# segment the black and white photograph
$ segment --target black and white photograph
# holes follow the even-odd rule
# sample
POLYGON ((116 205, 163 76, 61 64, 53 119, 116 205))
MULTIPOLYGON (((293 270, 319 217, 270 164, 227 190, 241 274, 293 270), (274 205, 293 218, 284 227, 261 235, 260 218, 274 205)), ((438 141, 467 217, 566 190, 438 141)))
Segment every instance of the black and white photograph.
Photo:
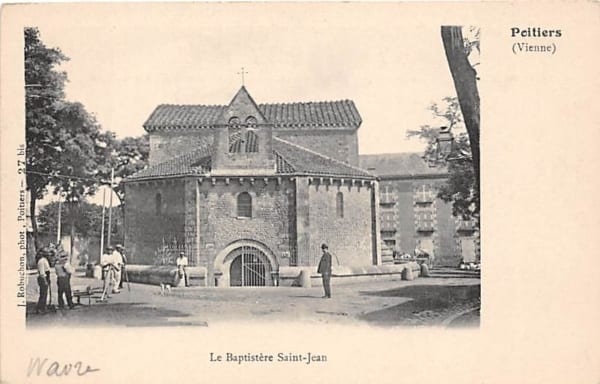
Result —
MULTIPOLYGON (((210 325, 221 320, 275 319, 331 323, 364 323, 379 326, 477 327, 479 323, 481 254, 479 200, 479 95, 477 87, 481 30, 475 26, 432 26, 422 31, 429 40, 408 58, 396 55, 378 56, 379 46, 357 44, 347 48, 348 30, 329 26, 321 41, 314 40, 318 31, 308 30, 306 40, 291 42, 247 20, 237 31, 215 33, 206 26, 176 31, 132 31, 118 24, 112 31, 90 27, 67 34, 54 25, 26 27, 24 33, 27 212, 27 327, 87 325, 142 326, 210 325), (264 52, 267 37, 273 45, 286 43, 286 50, 264 52), (386 100, 377 96, 377 86, 391 87, 386 100), (136 45, 140 38, 155 42, 145 49, 136 45), (429 83, 413 79, 415 67, 429 83), (421 61, 436 60, 436 64, 423 68, 421 61), (179 64, 162 59, 177 56, 179 64), (387 66, 368 67, 387 60, 387 66)), ((396 27, 380 25, 372 33, 396 27)))
POLYGON ((595 234, 599 228, 597 191, 600 133, 594 100, 600 88, 596 47, 600 34, 597 3, 558 1, 544 5, 501 2, 221 2, 43 3, 3 4, 0 10, 0 219, 2 223, 0 269, 0 381, 9 383, 58 381, 78 383, 259 383, 597 383, 600 376, 600 316, 595 234))

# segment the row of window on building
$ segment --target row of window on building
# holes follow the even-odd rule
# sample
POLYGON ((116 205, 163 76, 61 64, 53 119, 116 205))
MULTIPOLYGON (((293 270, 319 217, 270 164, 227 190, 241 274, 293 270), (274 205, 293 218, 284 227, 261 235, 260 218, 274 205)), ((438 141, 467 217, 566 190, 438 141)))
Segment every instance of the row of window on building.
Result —
MULTIPOLYGON (((236 207, 237 217, 242 218, 252 218, 252 196, 247 192, 242 192, 237 195, 236 202, 236 207)), ((338 192, 336 195, 336 215, 339 219, 344 217, 344 197, 342 192, 338 192)), ((162 206, 163 208, 162 195, 158 192, 155 197, 155 213, 157 216, 162 215, 162 206)))

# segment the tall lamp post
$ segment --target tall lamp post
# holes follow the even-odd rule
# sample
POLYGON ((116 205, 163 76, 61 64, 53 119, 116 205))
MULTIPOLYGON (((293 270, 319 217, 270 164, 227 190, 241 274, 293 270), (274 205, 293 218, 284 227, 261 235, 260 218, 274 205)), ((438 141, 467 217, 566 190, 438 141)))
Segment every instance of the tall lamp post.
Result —
POLYGON ((441 127, 435 142, 436 144, 436 162, 443 162, 448 160, 451 154, 453 149, 454 137, 452 133, 450 128, 445 126, 441 127))

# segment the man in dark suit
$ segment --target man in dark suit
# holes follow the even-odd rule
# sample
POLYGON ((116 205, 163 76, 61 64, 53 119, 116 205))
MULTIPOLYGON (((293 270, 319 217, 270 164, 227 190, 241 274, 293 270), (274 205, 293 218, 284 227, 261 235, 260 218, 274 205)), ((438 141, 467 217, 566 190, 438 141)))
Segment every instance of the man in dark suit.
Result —
POLYGON ((331 298, 331 293, 330 282, 332 270, 332 256, 328 251, 328 247, 326 244, 322 244, 321 247, 323 253, 320 261, 318 267, 318 273, 322 274, 322 279, 325 295, 323 298, 331 298))

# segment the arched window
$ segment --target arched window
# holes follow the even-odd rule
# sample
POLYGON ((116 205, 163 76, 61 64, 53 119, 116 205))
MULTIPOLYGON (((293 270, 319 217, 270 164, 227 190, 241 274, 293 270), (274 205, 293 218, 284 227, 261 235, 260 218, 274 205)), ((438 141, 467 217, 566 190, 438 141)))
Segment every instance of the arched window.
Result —
POLYGON ((238 195, 237 200, 237 216, 240 217, 248 217, 248 218, 252 217, 252 198, 250 194, 246 192, 243 192, 238 195))
POLYGON ((241 134, 240 119, 234 116, 230 119, 228 123, 229 125, 228 129, 229 149, 229 153, 240 152, 240 147, 242 142, 241 138, 241 134))
POLYGON ((248 116, 245 121, 247 126, 251 128, 255 128, 257 125, 257 119, 253 116, 248 116))
POLYGON ((342 192, 338 192, 336 196, 336 213, 337 217, 342 218, 344 217, 344 205, 343 196, 342 192))
POLYGON ((255 131, 257 126, 257 119, 253 116, 248 116, 245 121, 246 126, 245 145, 245 152, 250 153, 259 151, 259 145, 258 136, 255 131))
POLYGON ((258 136, 255 132, 254 130, 248 129, 246 133, 245 148, 245 152, 250 153, 258 152, 259 150, 259 143, 258 136))
POLYGON ((162 214, 162 197, 160 193, 157 193, 155 197, 155 211, 157 216, 162 214))

